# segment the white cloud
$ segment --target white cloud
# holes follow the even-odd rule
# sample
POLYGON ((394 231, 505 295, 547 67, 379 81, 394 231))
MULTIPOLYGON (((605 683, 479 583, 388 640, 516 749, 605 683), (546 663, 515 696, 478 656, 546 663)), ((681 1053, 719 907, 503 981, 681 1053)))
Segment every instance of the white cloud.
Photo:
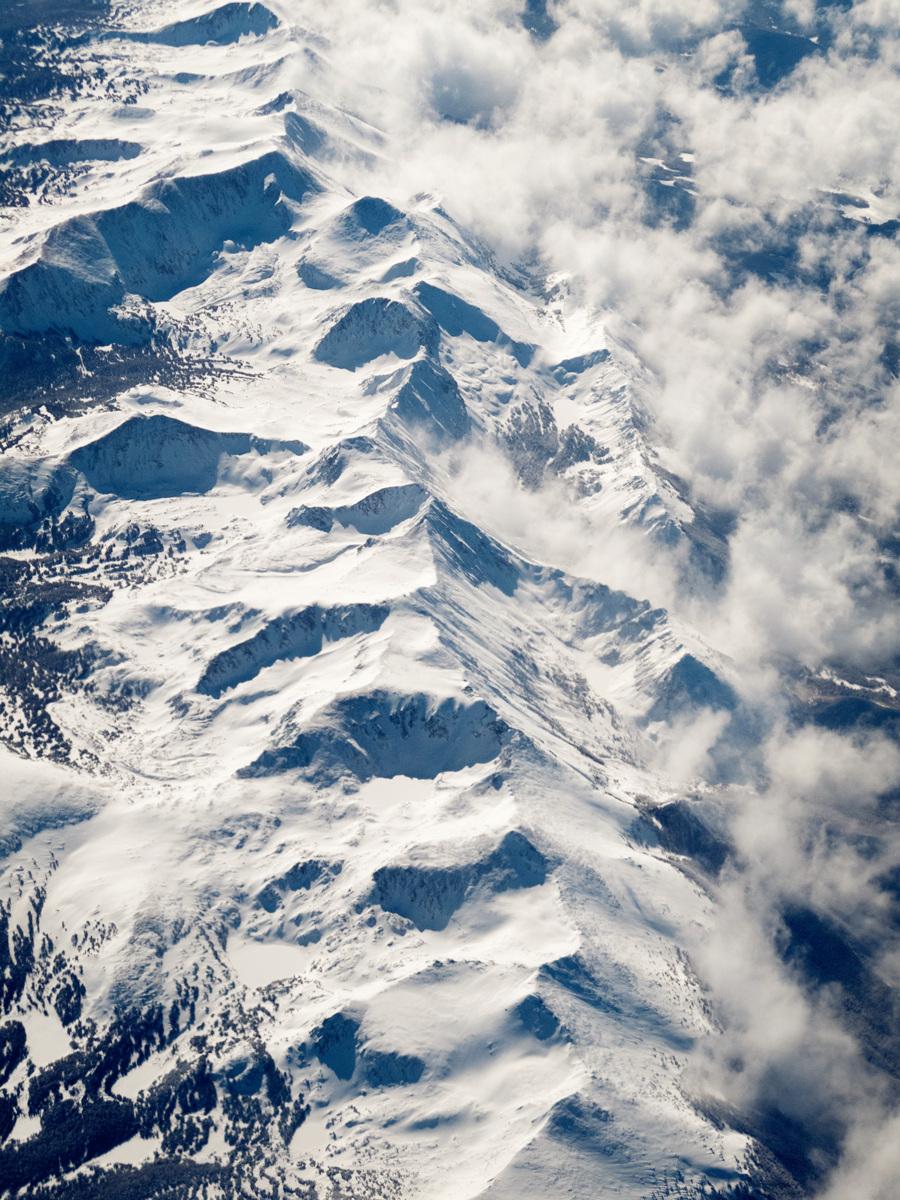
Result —
MULTIPOLYGON (((900 637, 896 595, 883 569, 884 545, 900 510, 898 387, 886 371, 884 352, 900 319, 900 253, 896 242, 840 217, 839 208, 879 221, 900 216, 900 74, 900 7, 895 0, 868 0, 822 13, 808 0, 790 0, 784 11, 799 27, 832 35, 776 88, 762 92, 745 41, 732 27, 748 10, 739 0, 563 0, 551 7, 560 30, 544 43, 530 40, 512 3, 393 2, 336 4, 327 10, 337 97, 391 131, 401 151, 366 177, 364 186, 396 200, 429 191, 507 260, 526 258, 568 278, 574 298, 624 335, 655 374, 654 417, 662 452, 702 501, 735 514, 728 579, 720 590, 684 582, 683 565, 613 524, 585 524, 560 486, 526 494, 494 459, 488 473, 475 449, 447 482, 463 490, 493 531, 577 572, 675 606, 735 662, 744 696, 765 708, 773 730, 759 750, 760 786, 731 796, 731 829, 743 867, 723 885, 717 929, 695 955, 727 1027, 696 1059, 697 1076, 740 1103, 774 1097, 805 1120, 849 1128, 843 1160, 821 1200, 886 1200, 897 1177, 896 1123, 852 1037, 825 1000, 811 1000, 775 953, 779 906, 789 900, 831 911, 858 934, 879 930, 887 971, 892 947, 876 878, 898 851, 879 816, 879 796, 898 783, 898 750, 885 739, 788 727, 778 675, 785 656, 814 670, 827 662, 870 671, 893 659, 900 637), (693 173, 694 218, 678 224, 652 221, 639 160, 654 155, 693 173)), ((721 721, 671 733, 660 762, 678 782, 702 770, 721 721)), ((309 24, 322 28, 323 6, 308 4, 309 24)))

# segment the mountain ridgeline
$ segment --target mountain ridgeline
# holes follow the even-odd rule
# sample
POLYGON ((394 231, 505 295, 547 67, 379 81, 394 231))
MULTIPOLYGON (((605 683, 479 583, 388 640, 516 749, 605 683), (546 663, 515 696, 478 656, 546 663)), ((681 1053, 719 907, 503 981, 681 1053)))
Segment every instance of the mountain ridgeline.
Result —
MULTIPOLYGON (((3 246, 0 310, 0 749, 6 790, 0 828, 0 1195, 38 1200, 338 1200, 578 1198, 784 1200, 814 1195, 842 1136, 749 1102, 745 1109, 696 1093, 688 1069, 721 1022, 690 955, 735 858, 714 789, 744 779, 742 757, 761 729, 730 663, 611 568, 630 544, 717 589, 729 572, 728 516, 704 509, 655 451, 647 369, 596 320, 567 326, 539 277, 505 267, 431 196, 362 195, 352 181, 392 149, 377 125, 333 102, 327 57, 314 34, 291 25, 285 6, 232 2, 187 16, 173 3, 127 7, 53 1, 42 21, 7 38, 2 101, 13 122, 0 162, 3 246), (704 788, 666 774, 659 748, 695 721, 713 722, 704 788)), ((898 1077, 893 1002, 868 960, 812 911, 787 911, 778 945, 810 990, 837 989, 883 1080, 898 1077)), ((535 40, 554 36, 549 6, 529 3, 522 21, 535 40)), ((760 41, 770 73, 799 48, 760 41)))

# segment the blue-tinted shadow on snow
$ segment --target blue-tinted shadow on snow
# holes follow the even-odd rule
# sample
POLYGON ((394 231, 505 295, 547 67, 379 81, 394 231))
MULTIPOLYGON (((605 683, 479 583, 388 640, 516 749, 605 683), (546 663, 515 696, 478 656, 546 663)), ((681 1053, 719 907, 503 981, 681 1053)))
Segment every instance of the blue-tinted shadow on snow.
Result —
POLYGON ((426 518, 435 550, 450 568, 463 573, 467 580, 475 586, 491 585, 510 597, 516 592, 521 575, 521 567, 505 549, 476 526, 460 517, 440 502, 436 501, 430 506, 426 518))
POLYGON ((630 828, 630 835, 645 846, 655 847, 689 860, 714 878, 719 874, 731 851, 729 844, 715 833, 697 813, 696 806, 684 801, 673 801, 665 804, 646 809, 630 828))
POLYGON ((390 407, 389 415, 398 418, 410 427, 424 429, 437 441, 455 441, 464 437, 470 430, 469 415, 458 386, 450 372, 428 357, 414 362, 407 378, 397 393, 390 407))
POLYGON ((340 698, 318 715, 313 726, 296 731, 290 716, 278 736, 279 744, 265 751, 237 775, 243 778, 265 777, 291 771, 304 772, 312 781, 326 786, 347 775, 362 780, 400 776, 427 779, 495 759, 512 734, 509 728, 484 701, 434 697, 420 692, 407 695, 379 690, 340 698))
POLYGON ((252 637, 216 654, 202 672, 196 691, 214 698, 254 678, 262 671, 276 662, 313 656, 319 653, 325 644, 378 630, 387 618, 390 610, 384 605, 358 604, 329 608, 314 605, 270 621, 252 637))
POLYGON ((775 1195, 805 1197, 818 1193, 818 1184, 838 1160, 840 1133, 836 1128, 816 1129, 813 1122, 806 1123, 765 1101, 741 1110, 711 1095, 694 1100, 695 1106, 700 1113, 720 1128, 730 1128, 755 1140, 757 1145, 754 1181, 761 1190, 743 1190, 735 1193, 750 1200, 775 1195))
POLYGON ((377 1089, 407 1085, 418 1082, 425 1069, 425 1062, 416 1056, 366 1047, 359 1049, 360 1021, 344 1013, 336 1013, 326 1018, 312 1033, 312 1050, 321 1063, 332 1071, 341 1081, 350 1081, 358 1071, 362 1081, 377 1089))
POLYGON ((558 1035, 561 1031, 560 1022, 541 996, 531 993, 515 1006, 514 1013, 521 1026, 530 1034, 539 1041, 549 1041, 558 1035))
POLYGON ((409 483, 379 489, 353 503, 331 507, 302 505, 290 510, 285 522, 289 528, 308 527, 330 532, 334 527, 351 528, 370 537, 385 534, 417 514, 428 500, 428 493, 420 484, 409 483))
POLYGON ((358 1021, 342 1013, 336 1013, 325 1019, 312 1035, 312 1045, 315 1056, 341 1080, 350 1080, 356 1069, 358 1021))
POLYGON ((556 984, 575 997, 598 1011, 610 1014, 619 1014, 621 1009, 606 996, 584 960, 579 954, 564 957, 542 966, 539 973, 540 977, 556 984))
POLYGON ((342 862, 332 863, 319 859, 312 859, 293 864, 286 872, 271 880, 257 894, 256 903, 267 912, 274 913, 281 907, 285 896, 298 891, 309 891, 317 884, 329 882, 342 872, 342 862))
POLYGON ((399 232, 405 230, 408 220, 404 213, 383 199, 372 196, 364 196, 348 207, 338 220, 344 233, 369 236, 378 237, 389 228, 397 227, 399 232))
POLYGON ((77 481, 77 473, 69 464, 43 460, 17 460, 8 458, 0 463, 0 548, 15 548, 29 544, 41 523, 57 518, 72 501, 77 481))
POLYGON ((78 448, 69 455, 68 461, 96 491, 128 499, 145 500, 208 492, 216 485, 222 458, 252 453, 267 454, 280 452, 301 455, 309 448, 302 442, 256 438, 253 434, 211 431, 162 414, 139 415, 130 418, 102 437, 78 448))
POLYGON ((370 901, 385 910, 407 918, 420 930, 440 931, 446 928, 454 914, 474 893, 490 894, 538 886, 547 881, 548 861, 523 834, 511 830, 490 854, 472 862, 445 867, 418 865, 387 866, 376 870, 370 901))
POLYGON ((431 354, 437 350, 438 331, 433 321, 408 305, 386 297, 372 297, 352 305, 340 315, 314 349, 313 357, 318 361, 339 369, 353 371, 390 352, 402 359, 414 358, 421 349, 431 354))
POLYGON ((399 278, 407 278, 413 276, 420 268, 420 261, 415 257, 394 264, 389 268, 385 272, 381 278, 380 282, 387 283, 399 278))
POLYGON ((547 1135, 553 1140, 566 1143, 580 1153, 601 1155, 605 1157, 627 1154, 626 1146, 613 1133, 614 1120, 611 1113, 582 1096, 575 1094, 557 1102, 551 1110, 546 1127, 547 1135))
POLYGON ((308 259, 304 259, 297 265, 297 275, 307 288, 320 291, 336 289, 344 287, 344 281, 327 270, 308 259))
POLYGON ((455 338, 465 333, 480 343, 495 343, 508 349, 520 366, 526 367, 530 364, 535 350, 534 346, 512 340, 504 333, 496 322, 480 309, 455 295, 425 282, 421 282, 414 287, 414 292, 422 305, 429 311, 443 331, 455 338))
POLYGON ((338 480, 358 456, 366 457, 376 455, 378 450, 376 443, 369 437, 362 435, 344 439, 322 451, 306 470, 305 475, 308 486, 323 485, 330 486, 338 480))
POLYGON ((148 340, 151 327, 146 317, 124 317, 113 311, 130 293, 152 302, 168 300, 181 291, 204 281, 215 268, 217 255, 228 241, 245 250, 273 241, 289 232, 294 214, 285 197, 298 202, 321 187, 315 179, 275 150, 258 158, 219 172, 160 180, 146 189, 139 199, 114 208, 70 218, 51 229, 36 261, 10 275, 0 286, 0 330, 28 335, 55 330, 70 332, 88 343, 111 342, 134 344, 148 340))
POLYGON ((569 377, 574 377, 610 359, 609 349, 604 348, 562 360, 550 369, 559 382, 564 383, 569 381, 569 377))
POLYGON ((233 44, 243 37, 260 37, 279 26, 278 18, 260 2, 247 3, 240 0, 234 0, 206 13, 169 24, 155 31, 137 32, 117 32, 107 35, 141 43, 150 43, 178 47, 233 44))
MULTIPOLYGON (((92 798, 76 795, 69 797, 54 797, 50 796, 20 801, 13 797, 7 801, 0 825, 0 864, 6 858, 19 851, 27 840, 46 830, 56 830, 90 820, 99 810, 99 802, 92 798)), ((0 1086, 4 1082, 2 1075, 3 1053, 0 1046, 0 1086)), ((0 1040, 4 1031, 0 1026, 0 1040)))
POLYGON ((629 1025, 640 1030, 642 1036, 663 1042, 673 1051, 684 1052, 691 1049, 694 1044, 692 1037, 672 1025, 666 1016, 643 1002, 634 993, 626 971, 620 972, 617 978, 615 998, 610 993, 609 986, 602 986, 581 954, 575 954, 544 964, 540 969, 539 978, 542 983, 555 985, 596 1012, 615 1021, 627 1021, 629 1025))
POLYGON ((290 112, 285 115, 284 122, 285 133, 291 143, 296 146, 305 154, 315 156, 325 149, 330 138, 326 131, 303 115, 295 112, 290 112))
POLYGON ((94 138, 86 139, 62 138, 33 143, 23 143, 9 149, 0 159, 0 174, 7 166, 20 167, 46 163, 53 168, 63 168, 83 162, 104 161, 110 162, 125 159, 133 159, 141 153, 142 147, 139 143, 113 138, 94 138))
POLYGON ((707 666, 691 654, 684 654, 665 676, 658 688, 656 699, 643 719, 644 723, 672 720, 680 715, 695 712, 704 708, 716 711, 734 711, 738 706, 738 699, 733 689, 707 666))

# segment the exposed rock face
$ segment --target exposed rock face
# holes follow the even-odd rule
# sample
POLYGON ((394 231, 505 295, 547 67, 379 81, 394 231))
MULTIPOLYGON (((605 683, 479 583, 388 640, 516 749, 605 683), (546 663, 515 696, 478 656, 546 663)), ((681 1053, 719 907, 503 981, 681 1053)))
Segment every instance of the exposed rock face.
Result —
POLYGON ((445 929, 456 910, 476 891, 502 892, 509 889, 534 887, 546 882, 547 864, 542 854, 520 833, 511 832, 484 858, 457 866, 434 867, 401 866, 380 868, 375 874, 374 901, 384 909, 407 918, 419 929, 445 929))

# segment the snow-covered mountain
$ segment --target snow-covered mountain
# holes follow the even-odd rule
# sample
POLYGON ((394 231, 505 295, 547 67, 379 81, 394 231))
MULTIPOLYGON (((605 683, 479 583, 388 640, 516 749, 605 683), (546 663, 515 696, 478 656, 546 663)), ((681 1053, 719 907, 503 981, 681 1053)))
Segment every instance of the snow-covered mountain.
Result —
MULTIPOLYGON (((772 716, 745 694, 738 668, 702 629, 658 603, 657 575, 717 588, 729 572, 729 515, 700 500, 659 448, 655 368, 561 279, 506 261, 431 194, 371 194, 361 181, 388 177, 398 149, 378 123, 378 86, 364 116, 341 107, 328 45, 283 3, 200 7, 154 2, 113 13, 101 4, 60 5, 6 34, 0 305, 2 380, 0 721, 2 725, 0 1187, 24 1197, 592 1198, 809 1196, 833 1161, 833 1146, 766 1103, 711 1089, 697 1062, 727 1020, 695 957, 714 934, 733 852, 725 804, 772 716)), ((888 988, 862 956, 843 987, 885 1080, 898 1068, 888 988)), ((798 712, 856 700, 885 722, 896 716, 891 686, 806 675, 795 684, 798 712)), ((800 908, 786 916, 792 956, 836 962, 825 919, 800 908)), ((547 6, 528 5, 526 26, 547 35, 547 6)))

